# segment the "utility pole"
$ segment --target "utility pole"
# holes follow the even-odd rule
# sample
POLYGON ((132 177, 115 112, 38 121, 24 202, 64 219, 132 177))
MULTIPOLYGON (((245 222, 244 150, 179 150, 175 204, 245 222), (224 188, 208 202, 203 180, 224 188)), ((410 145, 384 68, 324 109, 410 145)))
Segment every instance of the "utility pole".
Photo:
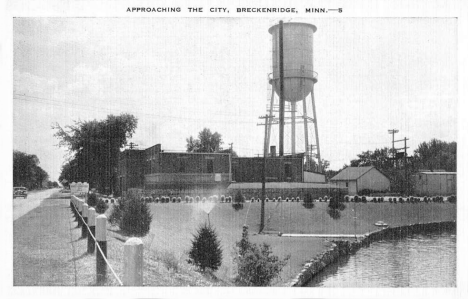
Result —
MULTIPOLYGON (((393 141, 395 142, 399 142, 403 141, 404 143, 404 147, 402 148, 398 148, 395 150, 404 150, 403 156, 404 170, 404 191, 407 196, 408 190, 408 180, 407 161, 407 149, 410 147, 408 147, 406 142, 409 140, 408 138, 404 137, 404 139, 393 141)), ((399 158, 397 154, 397 159, 399 158)), ((400 156, 401 158, 401 155, 400 156)))
POLYGON ((280 107, 279 124, 280 128, 279 129, 279 155, 281 158, 284 154, 284 111, 285 107, 284 90, 284 69, 283 36, 283 21, 279 21, 279 64, 280 86, 280 94, 279 101, 280 107))
POLYGON ((129 146, 130 149, 133 149, 139 145, 132 142, 130 142, 128 146, 129 146))
POLYGON ((407 166, 407 145, 406 141, 408 140, 405 136, 404 141, 404 161, 405 179, 405 195, 408 195, 408 183, 407 166))
POLYGON ((262 182, 262 186, 261 207, 261 218, 260 222, 259 233, 263 233, 262 232, 264 228, 265 208, 265 202, 266 196, 265 191, 266 177, 266 165, 268 148, 267 139, 267 132, 268 128, 267 124, 270 118, 274 118, 276 116, 272 115, 270 115, 266 114, 268 115, 258 117, 261 119, 265 119, 264 148, 263 157, 263 161, 262 182))
POLYGON ((389 132, 387 133, 392 134, 392 148, 393 162, 394 169, 395 167, 396 162, 395 155, 395 149, 394 145, 395 141, 394 137, 395 133, 397 133, 400 131, 396 129, 392 129, 387 131, 389 132))

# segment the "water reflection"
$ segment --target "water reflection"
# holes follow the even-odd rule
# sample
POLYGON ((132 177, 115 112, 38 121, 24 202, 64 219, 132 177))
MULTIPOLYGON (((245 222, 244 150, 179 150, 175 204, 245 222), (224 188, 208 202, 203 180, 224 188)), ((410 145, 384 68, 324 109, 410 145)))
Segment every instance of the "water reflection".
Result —
POLYGON ((368 248, 362 248, 354 255, 341 258, 338 262, 330 266, 310 282, 308 286, 319 287, 456 287, 456 235, 448 233, 442 233, 435 235, 414 235, 407 238, 381 241, 373 243, 368 248))

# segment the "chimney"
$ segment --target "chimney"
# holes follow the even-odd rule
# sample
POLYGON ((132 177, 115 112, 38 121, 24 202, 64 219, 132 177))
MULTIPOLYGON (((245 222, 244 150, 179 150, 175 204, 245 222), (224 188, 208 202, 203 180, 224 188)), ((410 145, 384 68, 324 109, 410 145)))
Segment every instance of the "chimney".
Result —
POLYGON ((272 157, 276 157, 276 146, 270 146, 270 156, 272 157))

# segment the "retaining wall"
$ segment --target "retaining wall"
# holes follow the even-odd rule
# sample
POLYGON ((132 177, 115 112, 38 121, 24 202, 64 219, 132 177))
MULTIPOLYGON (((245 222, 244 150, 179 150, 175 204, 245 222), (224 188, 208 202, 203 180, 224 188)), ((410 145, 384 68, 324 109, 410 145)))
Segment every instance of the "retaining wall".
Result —
POLYGON ((349 255, 355 253, 360 247, 367 246, 372 242, 388 238, 393 238, 404 237, 412 234, 419 233, 440 232, 442 231, 456 229, 456 221, 447 221, 445 222, 437 222, 414 224, 396 227, 390 227, 364 235, 364 238, 354 241, 333 240, 331 248, 318 255, 306 263, 301 271, 290 284, 290 286, 304 286, 316 275, 329 265, 336 261, 339 257, 349 255))

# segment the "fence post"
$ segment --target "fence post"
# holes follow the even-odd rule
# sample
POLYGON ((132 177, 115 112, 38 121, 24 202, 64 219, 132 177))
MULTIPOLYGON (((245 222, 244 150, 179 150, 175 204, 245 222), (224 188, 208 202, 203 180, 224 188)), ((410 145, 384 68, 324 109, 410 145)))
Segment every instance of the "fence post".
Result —
POLYGON ((143 286, 143 243, 141 239, 137 238, 130 238, 125 242, 124 247, 124 273, 123 282, 124 286, 143 286))
POLYGON ((79 222, 78 209, 78 202, 76 198, 74 196, 73 198, 74 209, 73 211, 75 219, 75 221, 79 222))
POLYGON ((104 215, 100 215, 96 217, 96 241, 102 251, 102 255, 100 250, 96 250, 96 264, 97 284, 99 285, 105 282, 106 280, 107 267, 106 263, 105 258, 107 258, 107 248, 106 233, 107 217, 104 215))
POLYGON ((78 227, 81 227, 83 225, 82 220, 80 216, 82 216, 82 209, 83 201, 80 199, 78 199, 78 227))
POLYGON ((88 210, 88 204, 86 203, 84 203, 82 209, 83 223, 82 227, 81 236, 82 238, 86 238, 87 236, 87 228, 88 210))
POLYGON ((88 234, 87 251, 88 254, 90 254, 94 253, 95 247, 95 242, 93 238, 94 235, 95 237, 95 227, 96 223, 95 214, 95 210, 92 206, 88 211, 88 226, 90 230, 91 233, 88 234))
POLYGON ((75 221, 77 217, 76 212, 76 202, 73 196, 72 195, 70 199, 71 203, 71 206, 72 212, 75 218, 75 221))

